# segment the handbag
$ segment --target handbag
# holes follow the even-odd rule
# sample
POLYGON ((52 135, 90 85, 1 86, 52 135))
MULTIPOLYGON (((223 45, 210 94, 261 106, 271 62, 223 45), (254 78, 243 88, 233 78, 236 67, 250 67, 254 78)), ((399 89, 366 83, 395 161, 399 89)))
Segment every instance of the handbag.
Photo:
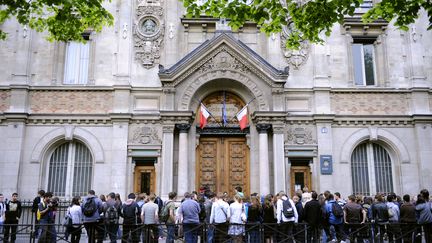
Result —
POLYGON ((70 214, 70 211, 68 210, 66 215, 65 216, 63 220, 62 225, 67 228, 71 227, 73 225, 72 220, 72 218, 70 214))
POLYGON ((242 220, 245 224, 247 220, 247 218, 245 211, 244 206, 244 205, 242 205, 241 221, 242 220))

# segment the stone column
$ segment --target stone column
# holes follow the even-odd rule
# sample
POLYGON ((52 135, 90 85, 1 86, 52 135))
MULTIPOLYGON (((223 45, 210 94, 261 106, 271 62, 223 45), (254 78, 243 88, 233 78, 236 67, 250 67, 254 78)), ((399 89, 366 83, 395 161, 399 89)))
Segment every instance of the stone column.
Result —
POLYGON ((267 131, 271 128, 271 124, 257 124, 257 128, 259 135, 259 170, 260 186, 259 186, 261 195, 266 195, 270 193, 269 172, 268 141, 268 136, 267 131))
POLYGON ((285 178, 286 174, 285 161, 284 138, 284 128, 282 124, 277 126, 273 125, 273 152, 274 186, 274 193, 281 191, 286 191, 286 187, 285 178))
POLYGON ((173 189, 173 155, 174 133, 174 125, 163 125, 162 146, 162 163, 160 183, 161 187, 161 197, 168 198, 168 193, 172 191, 173 189))
POLYGON ((189 162, 188 153, 188 131, 192 125, 188 124, 177 124, 176 127, 179 131, 179 149, 178 170, 178 174, 177 191, 178 195, 182 195, 186 192, 188 191, 188 181, 189 183, 188 176, 188 160, 189 162))

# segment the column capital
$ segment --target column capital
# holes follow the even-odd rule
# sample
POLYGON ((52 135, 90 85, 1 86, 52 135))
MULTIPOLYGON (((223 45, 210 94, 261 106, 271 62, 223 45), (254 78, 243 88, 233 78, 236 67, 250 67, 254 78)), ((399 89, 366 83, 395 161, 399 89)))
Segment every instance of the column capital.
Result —
POLYGON ((258 131, 258 133, 267 133, 270 128, 271 130, 272 125, 270 124, 257 124, 256 127, 258 131))
POLYGON ((175 126, 173 125, 163 125, 162 128, 163 133, 173 133, 174 131, 175 126))
POLYGON ((177 124, 174 126, 178 129, 180 133, 187 133, 191 126, 190 124, 184 123, 182 124, 177 124))

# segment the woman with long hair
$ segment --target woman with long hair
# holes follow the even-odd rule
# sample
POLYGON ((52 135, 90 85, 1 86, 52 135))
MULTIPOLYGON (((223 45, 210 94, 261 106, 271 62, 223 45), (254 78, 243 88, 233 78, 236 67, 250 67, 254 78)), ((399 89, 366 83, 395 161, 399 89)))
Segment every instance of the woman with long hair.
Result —
POLYGON ((81 229, 82 219, 82 211, 80 206, 80 202, 81 198, 79 196, 75 196, 72 200, 71 206, 68 211, 69 215, 72 220, 72 226, 71 226, 67 229, 69 233, 71 236, 71 243, 79 243, 82 231, 81 229))
POLYGON ((274 206, 273 201, 273 195, 271 194, 267 194, 264 199, 263 210, 262 209, 263 215, 264 232, 264 236, 265 242, 272 243, 276 226, 276 222, 274 206))
POLYGON ((245 209, 243 204, 242 203, 242 199, 240 195, 236 194, 234 197, 234 202, 230 204, 229 210, 231 215, 230 220, 230 225, 228 230, 228 234, 232 237, 234 243, 239 243, 243 242, 243 236, 245 232, 244 223, 241 215, 245 213, 245 209))
POLYGON ((249 207, 248 206, 247 223, 247 230, 249 238, 249 242, 251 243, 256 242, 261 242, 260 229, 260 225, 262 217, 262 207, 261 205, 259 196, 251 196, 251 200, 250 198, 251 203, 249 207))

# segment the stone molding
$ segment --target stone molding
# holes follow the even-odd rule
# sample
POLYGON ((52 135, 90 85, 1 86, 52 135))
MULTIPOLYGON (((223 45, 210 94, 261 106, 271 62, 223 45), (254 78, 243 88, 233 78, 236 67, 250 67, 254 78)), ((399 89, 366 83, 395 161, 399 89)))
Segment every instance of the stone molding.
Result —
POLYGON ((343 145, 341 149, 340 159, 340 163, 350 163, 352 151, 354 150, 357 145, 366 140, 377 141, 381 141, 390 147, 397 156, 399 161, 402 163, 410 163, 409 153, 406 147, 402 141, 396 136, 392 133, 384 129, 380 128, 375 128, 371 129, 367 128, 364 128, 359 130, 348 136, 343 145))
POLYGON ((30 162, 33 163, 41 163, 43 160, 46 153, 50 148, 53 144, 60 140, 64 139, 69 141, 76 138, 85 144, 92 153, 93 157, 95 163, 103 163, 105 159, 104 158, 104 150, 97 137, 90 132, 82 128, 78 127, 66 126, 52 130, 41 137, 34 147, 31 155, 30 162))

